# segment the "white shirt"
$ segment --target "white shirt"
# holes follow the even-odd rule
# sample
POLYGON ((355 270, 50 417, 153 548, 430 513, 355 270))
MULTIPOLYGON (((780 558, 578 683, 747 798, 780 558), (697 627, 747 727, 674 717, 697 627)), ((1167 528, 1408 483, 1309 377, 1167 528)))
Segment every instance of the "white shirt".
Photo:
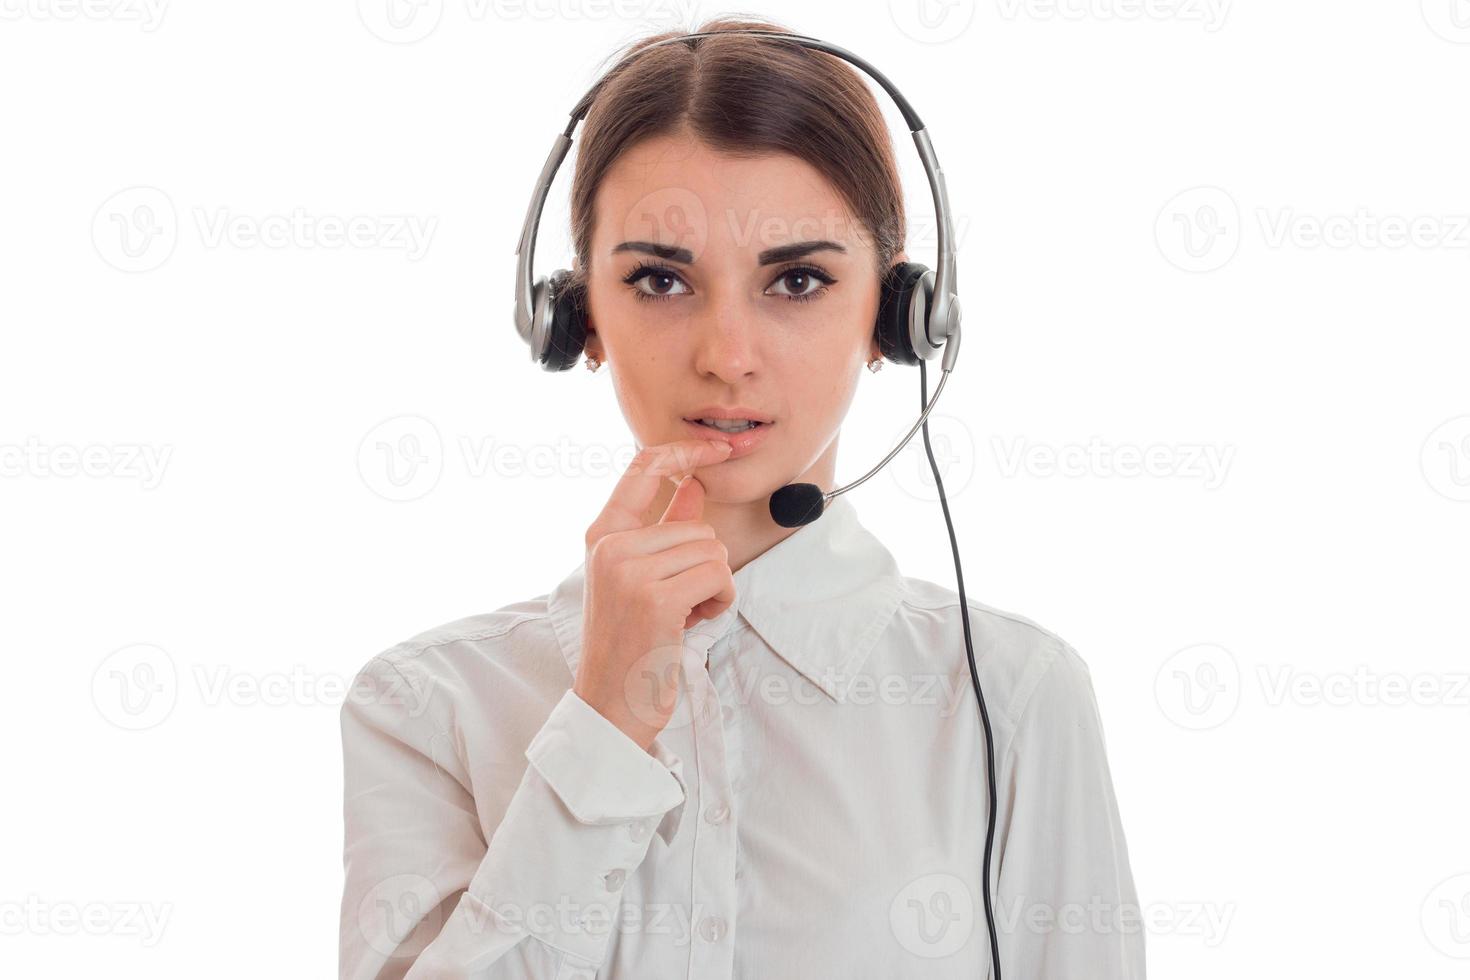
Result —
MULTIPOLYGON (((686 632, 680 700, 672 720, 648 752, 570 690, 581 650, 583 564, 549 593, 428 631, 370 660, 341 713, 345 768, 345 876, 340 939, 342 980, 443 977, 630 980, 983 978, 990 976, 989 938, 980 891, 987 812, 983 735, 970 677, 956 592, 900 573, 890 552, 863 526, 846 496, 735 573, 736 605, 686 632)), ((992 881, 1003 974, 1007 980, 1120 980, 1144 977, 1144 945, 1135 891, 1088 668, 1069 645, 1032 622, 969 600, 973 644, 995 738, 999 803, 992 881)))

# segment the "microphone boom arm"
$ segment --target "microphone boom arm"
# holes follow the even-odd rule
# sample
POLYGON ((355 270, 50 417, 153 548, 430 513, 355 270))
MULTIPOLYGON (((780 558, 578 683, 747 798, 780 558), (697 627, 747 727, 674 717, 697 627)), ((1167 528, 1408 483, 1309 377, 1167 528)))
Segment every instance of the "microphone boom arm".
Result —
POLYGON ((822 494, 823 507, 836 497, 862 484, 885 466, 908 443, 923 424, 938 401, 951 373, 952 354, 958 349, 959 333, 957 328, 946 343, 944 362, 940 379, 933 394, 923 412, 905 436, 879 463, 858 479, 846 485, 822 494))

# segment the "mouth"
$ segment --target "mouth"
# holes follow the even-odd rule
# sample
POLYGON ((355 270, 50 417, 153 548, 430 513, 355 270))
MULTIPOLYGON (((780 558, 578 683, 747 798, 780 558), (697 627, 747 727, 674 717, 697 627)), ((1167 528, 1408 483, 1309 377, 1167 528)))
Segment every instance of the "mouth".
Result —
POLYGON ((753 430, 769 423, 748 419, 721 419, 710 417, 703 418, 689 418, 684 421, 691 422, 724 434, 737 434, 753 430))
POLYGON ((726 460, 733 460, 754 451, 765 439, 775 423, 773 419, 743 407, 727 409, 712 406, 700 409, 698 413, 684 418, 685 424, 705 438, 728 442, 732 451, 726 460))
POLYGON ((699 408, 683 419, 685 421, 719 433, 730 435, 736 435, 770 425, 773 421, 770 417, 753 409, 743 406, 728 407, 713 405, 699 408))

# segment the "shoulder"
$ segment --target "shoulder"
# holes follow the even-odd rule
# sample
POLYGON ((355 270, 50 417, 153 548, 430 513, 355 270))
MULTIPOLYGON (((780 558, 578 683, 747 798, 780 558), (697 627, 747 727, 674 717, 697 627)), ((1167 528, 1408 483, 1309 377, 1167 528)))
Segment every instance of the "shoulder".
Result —
POLYGON ((370 657, 359 670, 354 688, 365 691, 391 684, 412 690, 425 713, 442 725, 461 720, 464 703, 493 699, 497 692, 545 689, 549 697, 570 683, 568 669, 549 615, 548 595, 543 594, 489 611, 439 624, 399 640, 370 657))
MULTIPOLYGON (((1014 726, 1041 701, 1091 692, 1090 669, 1072 645, 1058 634, 1025 615, 988 605, 967 594, 965 606, 976 662, 989 709, 1014 726)), ((896 619, 900 628, 925 645, 924 651, 947 662, 957 656, 968 674, 964 643, 964 618, 961 613, 959 595, 955 590, 927 580, 904 575, 896 619)))
POLYGON ((380 652, 375 659, 383 659, 407 670, 433 672, 451 668, 458 662, 486 657, 497 661, 514 660, 525 656, 536 649, 535 640, 551 634, 546 594, 485 612, 468 616, 430 627, 397 642, 380 652))

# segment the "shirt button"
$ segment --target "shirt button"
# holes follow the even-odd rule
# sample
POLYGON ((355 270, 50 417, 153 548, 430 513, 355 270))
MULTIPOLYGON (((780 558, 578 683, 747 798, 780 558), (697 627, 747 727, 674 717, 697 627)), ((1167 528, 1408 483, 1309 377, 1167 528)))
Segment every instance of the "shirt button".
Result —
POLYGON ((616 891, 621 888, 625 880, 626 872, 622 869, 615 869, 603 876, 609 891, 616 891))
POLYGON ((725 920, 718 916, 707 916, 699 923, 699 930, 701 937, 710 942, 718 942, 725 936, 727 928, 725 920))
POLYGON ((651 821, 645 819, 641 819, 629 825, 629 834, 631 839, 635 842, 641 842, 649 835, 651 821))
POLYGON ((729 816, 729 809, 727 805, 723 804, 709 806, 705 812, 705 819, 712 824, 720 824, 729 816))

